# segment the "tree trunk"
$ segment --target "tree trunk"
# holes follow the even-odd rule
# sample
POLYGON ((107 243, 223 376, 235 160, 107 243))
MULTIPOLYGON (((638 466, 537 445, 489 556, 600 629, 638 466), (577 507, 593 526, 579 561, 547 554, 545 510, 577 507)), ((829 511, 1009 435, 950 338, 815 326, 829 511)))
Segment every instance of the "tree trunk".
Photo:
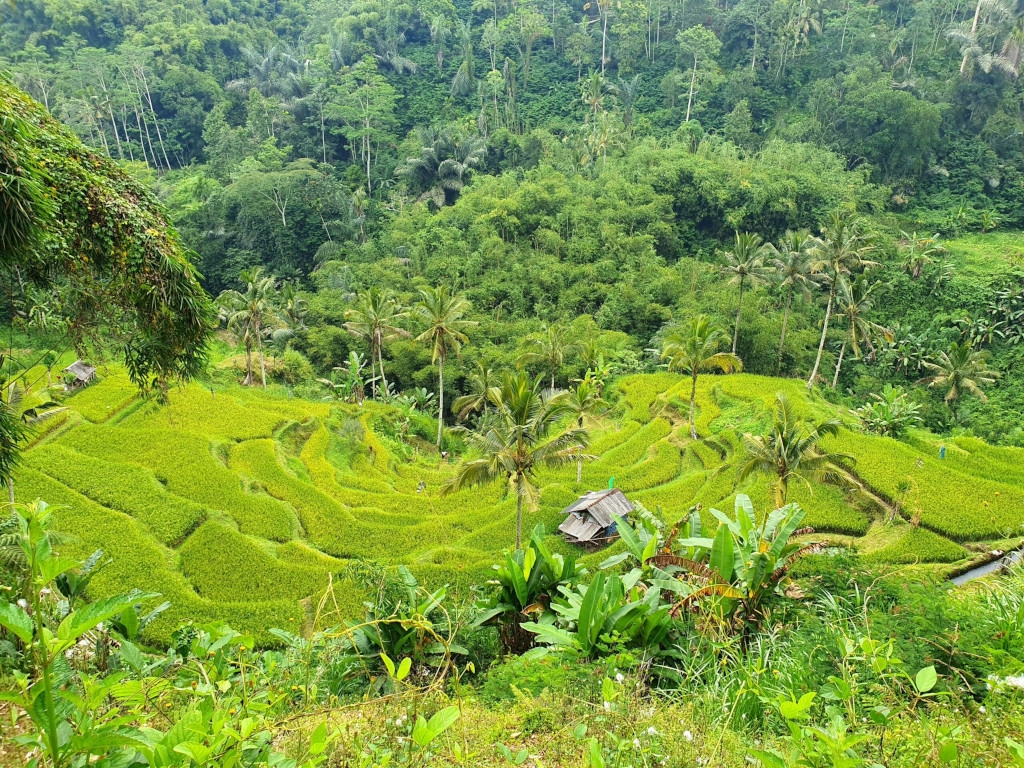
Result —
POLYGON ((738 339, 738 334, 740 325, 744 287, 744 279, 741 275, 738 306, 735 325, 734 336, 732 347, 732 354, 736 354, 738 339))
MULTIPOLYGON (((982 6, 982 0, 978 0, 971 30, 972 38, 976 35, 979 22, 981 8, 982 6)), ((960 69, 960 74, 962 75, 966 72, 969 54, 965 53, 963 57, 960 69)))
POLYGON ((384 370, 382 356, 382 340, 380 340, 377 345, 378 360, 381 377, 381 386, 384 398, 386 399, 388 392, 388 387, 384 370))
POLYGON ((692 375, 692 384, 690 402, 690 410, 689 414, 691 438, 695 440, 697 439, 697 435, 695 427, 695 401, 697 381, 697 375, 695 371, 692 375))
POLYGON ((443 369, 444 359, 442 355, 439 359, 439 376, 438 399, 438 409, 439 407, 438 420, 437 447, 440 451, 442 443, 443 415, 444 402, 443 391, 443 369))
POLYGON ((786 335, 789 315, 793 298, 794 289, 791 285, 784 314, 784 318, 782 328, 778 353, 777 374, 781 372, 782 358, 785 339, 786 335))
POLYGON ((577 465, 577 484, 581 483, 582 479, 582 458, 578 458, 577 465))
POLYGON ((266 376, 265 361, 262 348, 262 342, 261 329, 258 327, 257 336, 257 343, 259 359, 261 371, 262 388, 266 390, 266 376))
POLYGON ((517 551, 521 549, 522 511, 523 501, 523 493, 521 489, 517 489, 517 505, 516 528, 516 549, 517 551))
POLYGON ((550 385, 551 392, 554 393, 555 387, 555 371, 553 367, 551 374, 550 385))
POLYGON ((685 122, 689 122, 690 118, 693 99, 695 86, 695 82, 697 67, 697 59, 695 57, 690 86, 685 122))
POLYGON ((808 391, 812 389, 814 381, 817 376, 826 339, 830 318, 832 306, 835 296, 835 282, 834 280, 830 291, 823 328, 815 363, 813 369, 806 386, 808 391))
POLYGON ((605 73, 606 57, 606 42, 607 34, 608 14, 610 9, 606 9, 604 16, 602 34, 602 62, 601 73, 603 78, 605 73))
POLYGON ((840 372, 844 357, 847 342, 844 340, 836 365, 832 384, 832 388, 836 389, 840 372))
POLYGON ((252 355, 251 342, 246 342, 246 376, 243 382, 243 386, 251 386, 253 378, 252 355))

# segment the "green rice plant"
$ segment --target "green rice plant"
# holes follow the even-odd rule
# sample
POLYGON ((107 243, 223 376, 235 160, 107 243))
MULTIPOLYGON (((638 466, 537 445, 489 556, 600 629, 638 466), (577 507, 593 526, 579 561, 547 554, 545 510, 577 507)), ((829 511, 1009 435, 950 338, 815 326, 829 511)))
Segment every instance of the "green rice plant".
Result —
POLYGON ((89 421, 98 424, 105 422, 139 397, 139 389, 129 378, 126 372, 120 368, 113 367, 97 382, 85 387, 66 400, 68 406, 89 421))
POLYGON ((243 440, 271 436, 276 428, 289 419, 301 421, 310 417, 312 410, 289 408, 284 410, 272 401, 262 403, 257 407, 246 402, 235 391, 215 393, 198 384, 190 384, 172 390, 169 394, 169 403, 156 411, 130 416, 123 426, 134 427, 144 426, 148 429, 165 429, 213 438, 232 440, 243 440))
POLYGON ((717 396, 714 388, 717 384, 717 378, 727 379, 731 376, 718 377, 708 376, 698 383, 696 400, 697 414, 695 427, 698 435, 706 437, 713 434, 712 423, 720 416, 722 411, 717 402, 717 396))
POLYGON ((111 563, 92 578, 89 589, 90 597, 96 599, 116 595, 134 588, 161 593, 163 600, 171 602, 171 607, 145 629, 144 639, 158 648, 166 648, 171 642, 171 633, 187 620, 200 624, 223 620, 242 631, 254 633, 260 645, 275 645, 278 641, 267 631, 272 627, 298 626, 303 621, 303 612, 296 601, 285 600, 239 603, 216 602, 199 597, 181 574, 173 569, 174 555, 157 543, 146 528, 128 515, 108 509, 73 491, 57 481, 31 468, 23 467, 18 471, 16 482, 27 498, 39 498, 56 507, 55 513, 57 530, 75 532, 62 547, 62 555, 82 560, 100 548, 111 563))
POLYGON ((108 461, 76 452, 60 445, 41 446, 25 455, 26 464, 47 474, 74 490, 104 506, 130 515, 148 528, 159 542, 173 546, 198 527, 208 517, 208 510, 203 506, 177 496, 167 491, 148 470, 136 465, 108 461))
POLYGON ((703 441, 697 441, 691 443, 687 446, 689 451, 697 458, 705 469, 714 469, 718 467, 722 464, 723 458, 720 452, 703 441))
POLYGON ((903 564, 928 563, 950 563, 962 560, 968 556, 968 551, 958 544, 931 531, 919 527, 901 526, 904 530, 900 532, 895 540, 883 547, 863 555, 863 562, 870 563, 903 564))
POLYGON ((179 549, 181 571, 200 596, 216 601, 231 602, 258 602, 277 599, 299 600, 322 593, 327 583, 327 569, 323 567, 311 567, 278 560, 251 539, 222 523, 211 521, 204 524, 189 537, 179 549))
POLYGON ((618 471, 640 461, 645 458, 650 448, 658 442, 671 434, 672 428, 670 422, 666 419, 660 417, 650 421, 625 442, 602 455, 593 465, 602 469, 613 468, 618 471))
POLYGON ((209 509, 224 511, 237 522, 243 534, 278 541, 286 541, 294 538, 296 531, 295 514, 288 506, 262 494, 245 492, 240 477, 229 469, 211 453, 209 441, 205 438, 168 430, 133 429, 81 425, 60 436, 56 443, 97 458, 116 456, 149 469, 174 494, 197 503, 209 509))
POLYGON ((693 503, 698 493, 707 480, 707 473, 700 471, 688 473, 671 482, 656 487, 631 494, 630 498, 652 511, 660 509, 662 516, 668 524, 673 524, 682 518, 693 503))
POLYGON ((626 377, 621 380, 618 385, 619 390, 623 393, 625 401, 630 410, 630 419, 646 425, 653 418, 652 407, 658 399, 669 389, 680 382, 682 378, 679 374, 665 373, 641 374, 626 377))
POLYGON ((652 488, 673 481, 681 472, 681 453, 678 447, 663 440, 654 446, 654 456, 642 462, 635 464, 616 476, 616 485, 626 493, 652 488))
POLYGON ((609 429, 593 439, 587 451, 593 455, 601 456, 631 438, 642 426, 639 422, 633 421, 628 421, 616 429, 609 429))
POLYGON ((967 471, 958 471, 946 461, 894 439, 860 434, 843 430, 839 436, 826 441, 827 448, 851 454, 856 458, 855 471, 865 482, 888 498, 900 504, 908 515, 919 515, 921 524, 956 541, 971 541, 1019 535, 1024 522, 1024 489, 978 476, 967 471))
POLYGON ((801 484, 794 484, 790 489, 786 500, 797 503, 808 512, 803 522, 817 532, 826 532, 856 536, 866 535, 871 519, 867 513, 852 504, 846 494, 840 489, 830 485, 816 484, 811 488, 801 484))

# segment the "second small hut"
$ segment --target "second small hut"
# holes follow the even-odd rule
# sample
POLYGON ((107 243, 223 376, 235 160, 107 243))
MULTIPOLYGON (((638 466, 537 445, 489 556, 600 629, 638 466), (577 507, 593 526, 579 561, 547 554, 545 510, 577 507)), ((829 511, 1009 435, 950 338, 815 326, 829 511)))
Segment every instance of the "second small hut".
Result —
POLYGON ((570 542, 591 547, 604 545, 618 536, 615 516, 625 518, 633 509, 633 505, 621 490, 614 488, 606 490, 588 492, 561 512, 567 517, 558 528, 570 542))

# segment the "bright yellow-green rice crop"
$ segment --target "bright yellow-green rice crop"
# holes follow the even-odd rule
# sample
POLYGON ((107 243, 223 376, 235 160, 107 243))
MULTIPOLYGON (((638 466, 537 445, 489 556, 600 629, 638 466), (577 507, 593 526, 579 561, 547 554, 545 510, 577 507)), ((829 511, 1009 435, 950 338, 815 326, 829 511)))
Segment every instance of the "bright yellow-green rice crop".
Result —
MULTIPOLYGON (((68 424, 28 451, 14 482, 19 502, 40 498, 59 506, 58 525, 75 536, 65 554, 81 558, 102 547, 114 563, 92 582, 96 597, 135 587, 158 590, 175 605, 152 627, 147 640, 160 646, 184 617, 201 623, 219 618, 270 643, 269 627, 298 628, 307 617, 299 601, 316 595, 356 557, 406 565, 427 585, 451 584, 460 594, 492 574, 490 567, 512 543, 517 500, 500 484, 441 495, 460 458, 444 464, 432 451, 406 445, 380 426, 395 419, 388 406, 367 401, 362 407, 311 402, 253 388, 207 389, 197 384, 171 390, 169 405, 136 401, 135 388, 115 369, 102 381, 69 398, 68 424)), ((625 420, 610 415, 587 422, 593 437, 579 484, 576 464, 537 470, 538 497, 524 505, 524 531, 541 522, 552 532, 562 521, 560 511, 584 492, 606 488, 610 478, 633 499, 674 523, 697 503, 709 533, 716 525, 710 507, 730 511, 737 491, 750 494, 759 512, 771 510, 771 478, 761 474, 737 486, 737 473, 744 457, 740 433, 764 429, 777 391, 785 391, 804 417, 852 419, 821 399, 808 400, 800 382, 744 375, 700 375, 697 392, 699 440, 691 440, 688 419, 689 378, 667 373, 625 377, 611 390, 624 396, 625 420)), ((939 438, 914 430, 904 443, 845 431, 827 446, 856 456, 855 470, 869 487, 921 521, 870 554, 873 562, 951 562, 965 557, 958 541, 993 539, 1020 533, 1024 520, 1024 450, 994 448, 970 437, 949 440, 945 460, 938 459, 939 438)), ((820 531, 861 537, 880 514, 862 499, 829 486, 792 481, 788 497, 807 509, 806 524, 820 531)), ((359 615, 362 596, 350 583, 334 581, 348 615, 359 615)), ((548 539, 557 551, 584 554, 554 533, 548 539)), ((583 557, 594 566, 608 554, 603 550, 583 557)))

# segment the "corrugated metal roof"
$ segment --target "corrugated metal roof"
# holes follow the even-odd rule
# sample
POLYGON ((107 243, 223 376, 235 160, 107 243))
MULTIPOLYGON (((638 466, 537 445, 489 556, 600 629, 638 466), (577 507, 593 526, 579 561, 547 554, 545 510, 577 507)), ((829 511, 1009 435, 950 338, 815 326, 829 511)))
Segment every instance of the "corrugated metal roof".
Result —
POLYGON ((591 540, 603 532, 605 528, 592 519, 575 514, 570 514, 566 519, 559 527, 559 531, 581 542, 586 542, 591 540))
POLYGON ((582 496, 575 502, 563 510, 565 515, 582 514, 589 515, 603 528, 607 528, 614 523, 613 514, 624 518, 633 508, 632 504, 620 489, 615 488, 606 490, 590 492, 582 496))
POLYGON ((72 373, 76 378, 82 381, 87 381, 95 375, 95 368, 86 364, 83 361, 79 360, 64 369, 64 372, 72 373))

